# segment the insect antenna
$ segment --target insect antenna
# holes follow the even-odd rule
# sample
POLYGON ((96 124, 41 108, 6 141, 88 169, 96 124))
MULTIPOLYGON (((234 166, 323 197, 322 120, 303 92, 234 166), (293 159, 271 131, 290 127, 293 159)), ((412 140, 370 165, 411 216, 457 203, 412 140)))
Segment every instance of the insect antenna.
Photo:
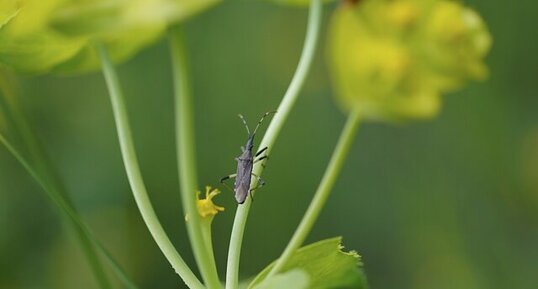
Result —
POLYGON ((242 114, 238 114, 239 117, 242 121, 246 129, 249 136, 251 135, 250 132, 249 128, 246 121, 243 116, 242 114))
POLYGON ((263 121, 265 117, 269 115, 269 114, 273 114, 277 112, 275 111, 268 111, 270 112, 266 112, 261 118, 257 124, 253 133, 253 136, 257 131, 257 130, 263 121))

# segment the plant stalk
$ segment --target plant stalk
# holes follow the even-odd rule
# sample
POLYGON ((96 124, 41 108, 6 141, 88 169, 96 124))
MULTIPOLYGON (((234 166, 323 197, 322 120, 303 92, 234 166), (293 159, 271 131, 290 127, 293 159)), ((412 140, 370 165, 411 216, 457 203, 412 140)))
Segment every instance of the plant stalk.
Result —
POLYGON ((121 90, 117 74, 110 59, 105 47, 101 44, 97 42, 96 47, 101 63, 103 72, 109 92, 116 125, 122 155, 128 179, 136 202, 143 219, 151 234, 158 246, 174 269, 180 276, 189 288, 200 289, 205 288, 184 261, 171 242, 159 221, 151 203, 141 174, 134 146, 123 94, 121 90))
POLYGON ((192 95, 190 90, 188 68, 186 53, 183 41, 182 32, 180 26, 175 26, 169 30, 170 49, 172 56, 172 61, 175 103, 177 157, 179 178, 183 208, 185 213, 190 217, 187 223, 187 228, 191 245, 197 263, 203 279, 206 286, 211 289, 217 289, 222 287, 218 275, 212 250, 204 239, 202 230, 201 218, 198 212, 196 202, 197 176, 195 143, 192 95))
MULTIPOLYGON (((274 143, 292 108, 295 103, 307 76, 313 61, 318 40, 322 17, 322 5, 321 0, 312 0, 310 4, 307 28, 305 40, 299 63, 289 86, 261 142, 259 147, 268 147, 267 154, 270 155, 274 143)), ((228 254, 226 278, 226 289, 237 289, 239 281, 239 268, 241 249, 245 227, 251 204, 251 198, 247 198, 245 202, 237 208, 232 230, 228 254)), ((253 173, 260 177, 263 170, 261 163, 254 164, 253 173)), ((255 188, 258 182, 257 178, 253 178, 251 188, 255 188)))
POLYGON ((310 232, 329 196, 331 191, 342 168, 346 157, 354 140, 360 121, 360 114, 355 111, 350 113, 344 128, 340 136, 337 144, 323 177, 313 198, 301 222, 287 246, 268 274, 266 279, 278 273, 282 269, 292 256, 295 251, 301 246, 310 232))

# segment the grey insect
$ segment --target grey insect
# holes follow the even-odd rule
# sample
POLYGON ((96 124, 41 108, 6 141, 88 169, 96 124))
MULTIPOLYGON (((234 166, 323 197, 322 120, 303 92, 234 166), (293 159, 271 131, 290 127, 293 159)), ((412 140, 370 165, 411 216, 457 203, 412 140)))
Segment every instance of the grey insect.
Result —
POLYGON ((254 138, 257 131, 265 117, 276 112, 277 111, 271 111, 264 114, 259 121, 253 133, 251 133, 247 124, 243 116, 240 113, 239 116, 247 129, 248 137, 245 146, 241 147, 242 152, 240 156, 236 158, 237 164, 237 169, 236 174, 232 174, 225 177, 221 178, 220 182, 228 187, 225 182, 227 180, 235 177, 234 189, 236 201, 240 204, 244 203, 249 193, 263 186, 265 182, 262 178, 252 173, 253 164, 268 158, 268 155, 261 155, 268 150, 266 146, 260 150, 254 155, 252 151, 254 146, 254 138), (256 188, 250 189, 252 176, 256 177, 258 180, 258 185, 256 188))

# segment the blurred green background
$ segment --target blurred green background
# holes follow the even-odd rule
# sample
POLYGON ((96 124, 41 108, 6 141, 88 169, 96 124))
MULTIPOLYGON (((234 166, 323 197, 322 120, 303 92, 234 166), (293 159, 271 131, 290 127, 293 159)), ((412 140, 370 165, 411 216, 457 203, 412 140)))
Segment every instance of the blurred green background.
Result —
MULTIPOLYGON (((538 283, 538 75, 537 3, 528 0, 515 3, 496 1, 465 1, 479 12, 488 24, 495 42, 487 61, 492 74, 486 83, 474 83, 445 98, 441 115, 432 121, 393 126, 365 123, 360 131, 335 189, 307 243, 342 234, 346 248, 355 249, 362 255, 371 288, 382 289, 506 288, 535 289, 538 283)), ((250 2, 225 2, 185 24, 195 98, 199 186, 217 185, 220 177, 232 172, 246 134, 236 114, 241 113, 252 123, 264 112, 276 108, 293 74, 303 42, 307 10, 250 2)), ((133 200, 123 168, 105 84, 100 73, 70 77, 46 76, 21 76, 23 100, 42 141, 85 219, 142 288, 177 288, 182 285, 144 227, 133 200)), ((274 148, 264 176, 268 185, 258 192, 248 222, 241 262, 243 279, 255 274, 280 254, 307 207, 327 163, 345 118, 334 104, 325 65, 323 43, 308 82, 274 148)), ((0 151, 0 288, 98 288, 72 235, 36 184, 3 147, 0 151)), ((159 217, 183 256, 194 266, 183 221, 175 165, 171 77, 167 44, 165 39, 119 67, 144 176, 159 217)), ((224 189, 216 201, 227 209, 214 220, 214 241, 220 274, 224 275, 228 241, 236 205, 232 194, 224 189)), ((325 21, 333 8, 325 7, 325 21)))

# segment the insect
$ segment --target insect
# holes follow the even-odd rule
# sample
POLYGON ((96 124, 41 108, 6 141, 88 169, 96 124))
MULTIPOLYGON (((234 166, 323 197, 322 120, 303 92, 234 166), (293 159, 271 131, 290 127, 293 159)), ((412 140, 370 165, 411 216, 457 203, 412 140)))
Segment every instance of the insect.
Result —
POLYGON ((246 128, 248 135, 246 145, 241 147, 242 154, 235 159, 237 162, 237 170, 235 174, 232 174, 225 177, 221 178, 220 182, 228 187, 225 182, 227 180, 235 177, 234 189, 236 201, 240 204, 243 204, 250 192, 252 198, 252 191, 261 187, 265 184, 265 181, 260 177, 252 173, 253 164, 268 158, 268 155, 261 155, 268 150, 266 146, 260 150, 254 155, 252 151, 254 146, 254 138, 257 131, 266 116, 277 112, 272 110, 271 112, 267 112, 263 115, 252 133, 250 131, 246 121, 240 113, 239 116, 246 128), (258 180, 258 184, 256 188, 250 189, 252 176, 256 177, 258 180))

